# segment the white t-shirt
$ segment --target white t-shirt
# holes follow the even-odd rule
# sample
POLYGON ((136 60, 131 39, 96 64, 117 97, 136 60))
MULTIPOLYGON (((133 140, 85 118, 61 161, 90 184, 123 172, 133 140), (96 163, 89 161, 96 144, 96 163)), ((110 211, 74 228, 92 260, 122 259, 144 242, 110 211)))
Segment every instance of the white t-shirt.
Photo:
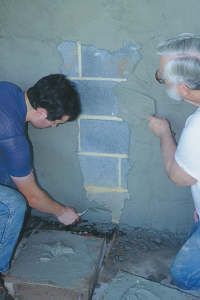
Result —
POLYGON ((200 217, 200 107, 186 120, 185 126, 182 132, 177 148, 175 155, 175 159, 178 164, 184 171, 197 180, 197 183, 191 186, 192 195, 194 200, 194 204, 198 214, 200 217))

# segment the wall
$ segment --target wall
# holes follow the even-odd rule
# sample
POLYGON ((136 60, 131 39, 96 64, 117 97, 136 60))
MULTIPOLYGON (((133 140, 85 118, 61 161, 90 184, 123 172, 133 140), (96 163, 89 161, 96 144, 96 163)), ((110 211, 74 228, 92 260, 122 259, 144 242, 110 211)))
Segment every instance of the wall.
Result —
POLYGON ((164 89, 157 85, 154 79, 154 75, 159 59, 155 53, 156 44, 163 39, 182 32, 199 32, 199 15, 200 3, 194 0, 189 1, 183 0, 168 1, 150 0, 83 0, 57 0, 29 1, 0 0, 0 79, 13 81, 25 89, 43 75, 63 71, 64 61, 58 46, 67 41, 79 42, 84 45, 89 45, 107 51, 117 51, 123 47, 124 43, 130 42, 140 46, 141 59, 137 65, 127 76, 127 80, 112 89, 117 99, 118 116, 128 124, 130 134, 128 158, 131 166, 128 177, 128 197, 115 202, 114 197, 105 201, 110 201, 110 206, 102 200, 98 201, 89 199, 84 187, 85 179, 80 164, 78 152, 78 142, 79 128, 77 122, 69 123, 57 128, 40 130, 34 129, 30 126, 29 132, 34 148, 35 165, 40 183, 56 199, 66 204, 73 205, 79 210, 90 207, 90 212, 88 216, 91 221, 110 222, 114 219, 113 215, 117 213, 117 219, 122 227, 135 226, 140 226, 185 233, 191 224, 193 207, 190 191, 185 188, 178 188, 168 180, 164 172, 157 139, 148 131, 147 122, 148 115, 155 113, 166 116, 171 122, 178 138, 186 116, 194 109, 188 104, 175 105, 165 94, 164 89))

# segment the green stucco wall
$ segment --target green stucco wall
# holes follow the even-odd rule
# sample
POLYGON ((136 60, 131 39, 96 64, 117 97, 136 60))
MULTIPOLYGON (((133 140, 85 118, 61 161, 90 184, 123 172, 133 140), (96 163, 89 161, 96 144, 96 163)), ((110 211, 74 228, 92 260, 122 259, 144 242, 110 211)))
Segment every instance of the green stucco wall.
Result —
MULTIPOLYGON (((166 95, 164 89, 157 85, 154 79, 154 75, 159 59, 155 52, 155 48, 158 42, 165 38, 184 32, 199 33, 199 20, 200 2, 196 0, 171 0, 167 1, 155 0, 59 0, 55 1, 49 0, 0 0, 0 79, 11 81, 18 84, 24 89, 46 74, 60 72, 62 64, 62 58, 56 47, 64 41, 71 40, 94 46, 101 49, 114 50, 121 48, 124 42, 131 41, 140 45, 142 58, 138 64, 136 70, 128 77, 128 81, 116 88, 121 117, 128 122, 131 133, 129 152, 129 158, 131 165, 128 180, 128 188, 130 199, 125 201, 121 210, 120 223, 124 227, 140 226, 185 233, 191 224, 193 205, 189 189, 176 187, 165 175, 161 159, 158 140, 148 131, 147 120, 148 115, 156 112, 160 115, 165 116, 172 122, 173 128, 178 138, 186 117, 194 109, 188 104, 175 105, 166 95)), ((57 200, 75 207, 79 210, 92 206, 91 221, 109 221, 112 211, 104 209, 103 205, 88 200, 83 185, 83 180, 77 154, 78 132, 77 122, 73 122, 54 129, 37 130, 30 127, 29 132, 34 148, 35 165, 40 183, 57 200)))

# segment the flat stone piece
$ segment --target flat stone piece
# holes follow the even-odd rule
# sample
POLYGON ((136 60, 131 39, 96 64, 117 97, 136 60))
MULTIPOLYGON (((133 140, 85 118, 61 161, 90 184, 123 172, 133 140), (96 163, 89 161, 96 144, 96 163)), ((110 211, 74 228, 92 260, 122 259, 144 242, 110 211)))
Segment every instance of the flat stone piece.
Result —
POLYGON ((67 75, 68 76, 78 76, 78 68, 79 70, 78 63, 78 58, 77 47, 77 43, 73 41, 68 41, 61 43, 57 48, 60 52, 63 58, 64 62, 62 69, 63 74, 67 75))
POLYGON ((76 85, 81 97, 82 113, 82 114, 101 115, 110 115, 114 116, 117 115, 118 111, 117 104, 117 98, 115 94, 114 89, 118 83, 110 81, 89 80, 78 80, 80 81, 75 81, 76 85))
POLYGON ((117 158, 107 157, 82 156, 80 156, 80 164, 84 177, 84 181, 85 185, 91 185, 109 187, 118 187, 118 182, 119 172, 118 168, 119 163, 117 158))
POLYGON ((140 46, 133 43, 126 43, 122 48, 112 52, 104 49, 99 49, 93 46, 89 45, 82 45, 82 70, 83 76, 100 77, 125 78, 127 78, 130 73, 132 73, 140 59, 141 59, 141 55, 139 51, 140 46))
POLYGON ((34 299, 88 299, 95 279, 97 269, 104 243, 104 239, 87 236, 82 236, 63 231, 58 231, 50 230, 48 231, 41 231, 30 236, 28 240, 17 256, 5 281, 8 286, 13 282, 14 290, 20 295, 20 299, 24 299, 23 294, 25 295, 31 286, 32 294, 36 295, 34 299), (59 298, 52 298, 56 292, 59 298))
POLYGON ((84 152, 113 153, 127 154, 129 150, 129 130, 128 123, 124 121, 120 122, 111 120, 80 120, 80 150, 84 152))
MULTIPOLYGON (((104 290, 104 295, 101 296, 101 300, 114 300, 112 299, 119 300, 192 300, 198 299, 196 296, 190 295, 183 292, 174 288, 172 288, 156 283, 134 275, 127 273, 123 272, 119 272, 116 276, 111 282, 108 286, 108 288, 104 290)), ((98 298, 93 297, 96 299, 98 298)))

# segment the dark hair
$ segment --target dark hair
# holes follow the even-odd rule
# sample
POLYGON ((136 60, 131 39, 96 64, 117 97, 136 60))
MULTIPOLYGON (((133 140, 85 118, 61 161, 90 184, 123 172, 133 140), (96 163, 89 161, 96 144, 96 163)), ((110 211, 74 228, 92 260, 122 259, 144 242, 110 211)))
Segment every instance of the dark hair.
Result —
POLYGON ((75 120, 81 112, 81 106, 79 94, 76 89, 74 84, 69 80, 67 79, 65 75, 61 74, 52 74, 42 78, 34 85, 27 90, 27 95, 31 105, 35 110, 39 107, 47 109, 47 119, 51 121, 55 120, 60 119, 65 115, 69 115, 69 121, 75 120))

